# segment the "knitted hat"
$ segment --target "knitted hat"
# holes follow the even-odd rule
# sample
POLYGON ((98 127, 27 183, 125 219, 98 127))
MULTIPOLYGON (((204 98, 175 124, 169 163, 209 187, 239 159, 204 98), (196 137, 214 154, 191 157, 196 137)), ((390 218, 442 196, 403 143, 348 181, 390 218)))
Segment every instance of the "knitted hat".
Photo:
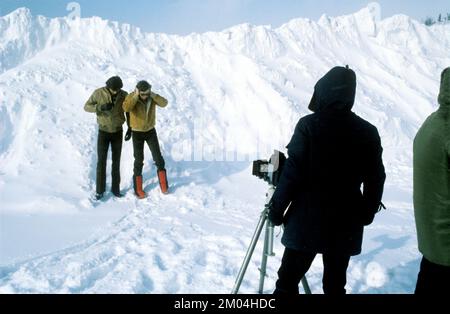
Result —
POLYGON ((120 77, 119 76, 115 76, 110 78, 109 78, 106 83, 106 87, 111 88, 109 89, 117 91, 123 88, 123 83, 120 77))

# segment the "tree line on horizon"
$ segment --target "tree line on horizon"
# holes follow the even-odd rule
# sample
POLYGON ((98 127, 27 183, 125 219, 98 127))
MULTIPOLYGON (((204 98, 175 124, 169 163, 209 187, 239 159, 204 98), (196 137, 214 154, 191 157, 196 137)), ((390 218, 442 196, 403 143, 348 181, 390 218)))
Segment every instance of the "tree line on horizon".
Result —
POLYGON ((438 15, 437 19, 435 19, 432 17, 428 17, 424 20, 424 24, 428 26, 430 26, 436 24, 441 24, 450 23, 450 13, 444 14, 443 15, 442 13, 438 15))

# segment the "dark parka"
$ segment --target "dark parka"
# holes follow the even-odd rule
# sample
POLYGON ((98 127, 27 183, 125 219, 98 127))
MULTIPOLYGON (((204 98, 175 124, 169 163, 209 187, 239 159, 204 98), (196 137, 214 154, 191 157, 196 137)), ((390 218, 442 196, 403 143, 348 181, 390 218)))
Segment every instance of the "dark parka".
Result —
POLYGON ((273 197, 269 218, 274 221, 283 219, 285 227, 282 242, 285 247, 296 250, 318 253, 329 253, 336 252, 341 254, 356 255, 361 252, 364 225, 370 224, 380 206, 385 178, 385 173, 382 161, 382 148, 377 128, 351 112, 355 100, 356 78, 354 71, 341 67, 336 67, 324 76, 316 85, 310 108, 315 113, 302 118, 297 125, 293 136, 287 148, 289 157, 286 162, 281 178, 273 197), (290 204, 284 218, 283 214, 290 204), (363 183, 364 191, 360 192, 363 183))
POLYGON ((439 100, 440 108, 426 120, 416 135, 414 143, 414 206, 419 249, 426 259, 436 264, 450 267, 450 68, 447 68, 442 74, 439 100))

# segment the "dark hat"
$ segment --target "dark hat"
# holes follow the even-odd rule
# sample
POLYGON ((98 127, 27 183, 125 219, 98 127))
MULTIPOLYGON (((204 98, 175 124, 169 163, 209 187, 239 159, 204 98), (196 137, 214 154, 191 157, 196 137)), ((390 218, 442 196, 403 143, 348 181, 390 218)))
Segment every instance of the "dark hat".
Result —
POLYGON ((356 73, 347 66, 345 67, 336 67, 332 69, 323 77, 319 80, 315 86, 313 96, 309 105, 309 109, 314 112, 317 112, 324 109, 345 110, 351 110, 354 104, 356 93, 356 73))
POLYGON ((123 83, 120 77, 119 76, 116 76, 109 78, 106 83, 106 86, 112 90, 117 90, 115 91, 122 89, 123 85, 123 83))
POLYGON ((137 86, 136 86, 139 91, 141 92, 145 92, 150 90, 152 86, 146 81, 142 81, 138 82, 137 86))

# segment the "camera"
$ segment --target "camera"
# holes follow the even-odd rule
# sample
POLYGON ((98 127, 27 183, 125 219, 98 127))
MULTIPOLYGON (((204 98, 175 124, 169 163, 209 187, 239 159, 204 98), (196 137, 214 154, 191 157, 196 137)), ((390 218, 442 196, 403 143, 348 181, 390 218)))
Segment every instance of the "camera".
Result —
POLYGON ((265 181, 270 185, 277 186, 278 183, 281 177, 282 170, 286 160, 286 156, 282 152, 275 150, 273 155, 271 156, 269 160, 259 160, 253 161, 253 167, 252 174, 257 177, 265 181))

